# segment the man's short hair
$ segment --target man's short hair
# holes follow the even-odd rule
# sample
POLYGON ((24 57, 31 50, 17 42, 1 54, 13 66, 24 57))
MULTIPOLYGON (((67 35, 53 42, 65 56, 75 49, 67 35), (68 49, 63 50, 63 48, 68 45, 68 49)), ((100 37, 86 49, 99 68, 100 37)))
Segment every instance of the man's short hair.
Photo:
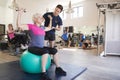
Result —
POLYGON ((63 7, 63 6, 59 4, 56 6, 56 7, 60 9, 62 13, 63 7))

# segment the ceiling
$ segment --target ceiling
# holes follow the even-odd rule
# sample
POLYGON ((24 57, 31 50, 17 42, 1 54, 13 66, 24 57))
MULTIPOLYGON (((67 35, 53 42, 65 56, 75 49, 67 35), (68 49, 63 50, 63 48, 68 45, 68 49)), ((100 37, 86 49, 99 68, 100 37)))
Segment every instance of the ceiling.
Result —
MULTIPOLYGON (((33 1, 40 2, 40 3, 49 5, 50 4, 59 4, 57 3, 64 5, 64 6, 68 5, 68 4, 70 0, 28 0, 29 3, 29 1, 33 1)), ((8 0, 0 0, 0 6, 6 6, 8 0)), ((82 1, 88 1, 86 0, 71 0, 71 2, 72 4, 81 2, 82 1)), ((99 1, 107 2, 120 1, 120 0, 101 0, 99 1)), ((95 0, 87 0, 90 1, 97 1, 95 0)), ((18 1, 23 1, 21 0, 15 0, 18 1)), ((24 0, 26 1, 28 1, 26 0, 24 0)))
MULTIPOLYGON (((34 0, 38 2, 40 2, 44 4, 44 3, 46 4, 49 3, 47 4, 51 3, 55 3, 53 2, 65 4, 67 3, 67 5, 70 0, 34 0)), ((0 6, 5 6, 8 0, 0 0, 0 6)), ((71 0, 72 3, 76 3, 81 1, 85 1, 83 0, 71 0)), ((15 0, 18 1, 20 0, 15 0)), ((30 0, 28 0, 29 2, 30 0)), ((21 1, 22 1, 23 0, 21 0, 21 1)), ((30 1, 33 1, 32 0, 30 1)), ((26 0, 26 1, 27 1, 27 0, 26 0)))

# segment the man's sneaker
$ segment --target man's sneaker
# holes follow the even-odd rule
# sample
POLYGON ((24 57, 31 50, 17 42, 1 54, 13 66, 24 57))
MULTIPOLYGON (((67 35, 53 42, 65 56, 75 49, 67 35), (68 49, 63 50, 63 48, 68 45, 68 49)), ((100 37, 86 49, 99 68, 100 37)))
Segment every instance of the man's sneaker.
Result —
POLYGON ((40 80, 51 80, 44 71, 42 74, 41 72, 41 76, 40 80))
POLYGON ((57 68, 57 66, 55 72, 58 76, 59 75, 66 76, 66 72, 60 67, 57 68))

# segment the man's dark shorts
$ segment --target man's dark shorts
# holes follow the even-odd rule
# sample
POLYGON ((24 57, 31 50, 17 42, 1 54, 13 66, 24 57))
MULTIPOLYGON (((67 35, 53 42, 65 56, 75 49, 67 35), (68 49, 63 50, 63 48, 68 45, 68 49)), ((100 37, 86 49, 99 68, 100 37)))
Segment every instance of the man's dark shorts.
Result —
POLYGON ((53 34, 46 32, 45 39, 45 40, 54 41, 55 39, 55 34, 53 34))

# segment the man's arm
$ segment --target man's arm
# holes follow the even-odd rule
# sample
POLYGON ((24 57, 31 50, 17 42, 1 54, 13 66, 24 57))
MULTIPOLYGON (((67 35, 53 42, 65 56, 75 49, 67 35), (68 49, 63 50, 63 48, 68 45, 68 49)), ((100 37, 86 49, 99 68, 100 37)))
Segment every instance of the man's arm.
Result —
POLYGON ((48 15, 48 17, 50 20, 48 27, 45 27, 45 31, 48 31, 52 29, 52 16, 50 15, 48 15))

